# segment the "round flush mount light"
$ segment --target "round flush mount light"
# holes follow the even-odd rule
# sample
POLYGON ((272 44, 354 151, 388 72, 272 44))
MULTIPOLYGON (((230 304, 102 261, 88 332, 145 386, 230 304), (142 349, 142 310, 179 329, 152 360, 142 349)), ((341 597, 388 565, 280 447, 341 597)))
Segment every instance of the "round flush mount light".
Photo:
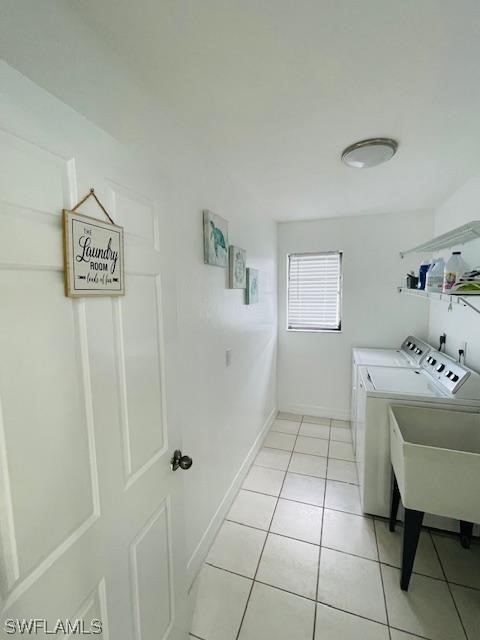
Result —
POLYGON ((399 144, 394 140, 389 138, 372 138, 355 143, 346 148, 342 153, 342 161, 348 166, 356 168, 369 168, 385 162, 391 159, 396 152, 399 144))

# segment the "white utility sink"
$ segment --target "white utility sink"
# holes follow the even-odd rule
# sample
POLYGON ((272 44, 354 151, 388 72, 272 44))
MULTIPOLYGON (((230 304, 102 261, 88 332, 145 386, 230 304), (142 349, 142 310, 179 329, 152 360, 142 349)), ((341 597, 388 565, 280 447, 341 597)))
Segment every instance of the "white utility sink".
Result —
POLYGON ((455 411, 417 406, 399 405, 390 407, 390 437, 391 459, 404 507, 407 508, 476 523, 480 523, 480 412, 455 411))

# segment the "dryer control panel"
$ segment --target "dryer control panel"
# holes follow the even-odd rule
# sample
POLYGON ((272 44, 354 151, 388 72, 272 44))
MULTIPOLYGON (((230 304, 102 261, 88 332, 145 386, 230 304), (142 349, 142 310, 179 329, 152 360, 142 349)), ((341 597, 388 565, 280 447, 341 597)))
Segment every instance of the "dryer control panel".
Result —
POLYGON ((408 336, 404 341, 401 346, 401 350, 407 354, 408 358, 412 361, 414 365, 419 365, 432 348, 431 346, 418 338, 414 336, 408 336))

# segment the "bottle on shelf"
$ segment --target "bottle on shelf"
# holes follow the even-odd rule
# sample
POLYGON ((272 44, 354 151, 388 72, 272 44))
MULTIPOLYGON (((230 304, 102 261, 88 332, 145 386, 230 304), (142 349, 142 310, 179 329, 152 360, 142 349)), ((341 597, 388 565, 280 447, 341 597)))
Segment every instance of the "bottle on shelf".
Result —
POLYGON ((468 267, 461 256, 461 251, 454 251, 444 267, 443 290, 444 293, 449 293, 458 281, 464 272, 468 271, 468 267))
POLYGON ((442 293, 443 289, 444 277, 444 273, 445 263, 442 257, 439 257, 434 259, 426 277, 426 286, 425 288, 427 292, 436 293, 442 293))
POLYGON ((427 273, 431 265, 431 260, 424 260, 421 264, 419 270, 419 278, 417 288, 420 290, 424 290, 426 285, 426 279, 427 273))
POLYGON ((409 289, 417 289, 418 285, 418 278, 415 274, 413 270, 406 274, 406 288, 409 289))

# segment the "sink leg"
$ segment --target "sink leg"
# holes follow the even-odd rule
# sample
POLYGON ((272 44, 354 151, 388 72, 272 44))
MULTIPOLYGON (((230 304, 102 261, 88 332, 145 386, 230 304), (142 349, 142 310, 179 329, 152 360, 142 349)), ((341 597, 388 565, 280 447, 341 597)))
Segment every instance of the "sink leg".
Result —
POLYGON ((405 518, 403 538, 403 551, 401 575, 401 589, 407 592, 414 562, 423 520, 424 512, 414 510, 405 508, 405 518))
POLYGON ((460 532, 461 544, 463 548, 468 549, 470 548, 473 531, 473 523, 468 522, 460 520, 460 532))
POLYGON ((392 469, 393 481, 393 487, 391 501, 391 505, 389 525, 389 529, 391 532, 395 532, 395 528, 398 510, 400 499, 400 494, 398 484, 396 479, 395 474, 392 469))

